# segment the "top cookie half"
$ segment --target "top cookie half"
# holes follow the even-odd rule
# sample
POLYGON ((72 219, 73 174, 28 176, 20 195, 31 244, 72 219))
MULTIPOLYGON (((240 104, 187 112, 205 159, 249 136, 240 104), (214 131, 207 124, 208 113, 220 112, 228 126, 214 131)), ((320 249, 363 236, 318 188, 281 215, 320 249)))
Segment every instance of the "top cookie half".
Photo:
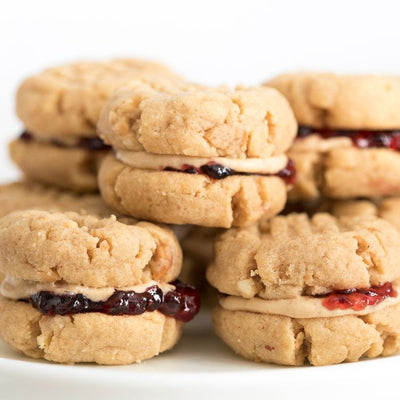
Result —
POLYGON ((138 79, 148 83, 157 80, 165 80, 180 81, 181 79, 166 66, 153 62, 135 59, 120 59, 106 62, 77 62, 47 69, 26 79, 18 89, 16 105, 17 113, 27 130, 43 138, 87 136, 95 136, 97 123, 101 108, 111 93, 131 79, 138 79))
POLYGON ((289 101, 300 125, 304 125, 319 128, 354 129, 368 129, 375 130, 400 128, 400 78, 393 76, 367 75, 338 75, 331 73, 300 72, 280 75, 265 84, 280 91, 289 101))
POLYGON ((232 90, 225 88, 207 88, 196 86, 178 87, 174 85, 165 86, 162 90, 156 90, 149 85, 138 84, 122 89, 109 100, 103 109, 98 127, 100 136, 117 150, 154 153, 155 154, 207 157, 257 158, 271 156, 285 152, 291 144, 296 133, 297 125, 292 111, 286 99, 273 88, 239 88, 232 90))

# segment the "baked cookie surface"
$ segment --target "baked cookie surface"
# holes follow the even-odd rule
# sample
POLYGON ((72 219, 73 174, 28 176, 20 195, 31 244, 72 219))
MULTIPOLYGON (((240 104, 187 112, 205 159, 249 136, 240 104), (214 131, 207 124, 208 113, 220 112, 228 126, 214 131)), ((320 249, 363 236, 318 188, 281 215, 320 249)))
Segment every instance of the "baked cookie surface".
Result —
POLYGON ((265 84, 274 87, 287 97, 293 109, 299 124, 298 136, 289 154, 297 165, 298 179, 296 186, 290 194, 290 201, 309 200, 322 196, 340 199, 349 199, 357 197, 368 197, 375 198, 400 194, 400 186, 395 178, 400 169, 400 119, 396 111, 400 104, 400 79, 396 77, 375 75, 355 76, 315 73, 286 74, 279 76, 265 84))
POLYGON ((337 217, 350 216, 373 216, 381 218, 389 222, 398 229, 400 229, 400 197, 394 197, 392 198, 387 198, 374 202, 367 200, 356 200, 328 201, 323 203, 320 208, 330 212, 337 217))
POLYGON ((341 363, 346 361, 353 362, 365 357, 369 358, 393 355, 400 349, 400 305, 390 306, 383 311, 375 312, 360 317, 353 315, 329 318, 296 319, 285 316, 241 311, 231 311, 218 307, 214 310, 213 319, 216 332, 235 352, 244 357, 256 361, 268 362, 286 365, 298 365, 309 364, 317 366, 341 363))
POLYGON ((231 157, 235 158, 258 157, 266 157, 285 152, 291 145, 297 125, 292 112, 286 100, 276 90, 269 88, 239 88, 232 90, 225 88, 204 88, 196 86, 166 86, 160 90, 155 90, 151 86, 138 84, 119 91, 107 103, 103 109, 99 123, 99 133, 104 140, 118 150, 145 151, 149 153, 204 157, 231 157))
POLYGON ((175 236, 168 230, 146 222, 140 222, 133 225, 128 225, 118 222, 115 217, 103 219, 88 215, 82 216, 76 213, 51 213, 44 211, 28 210, 9 214, 0 220, 0 256, 1 270, 7 275, 26 280, 45 282, 51 282, 63 280, 72 284, 94 287, 112 286, 119 287, 142 284, 150 280, 159 280, 167 282, 176 279, 180 271, 182 259, 181 249, 175 236), (12 245, 18 242, 18 246, 12 245))
POLYGON ((66 148, 52 145, 44 142, 32 141, 25 141, 20 139, 16 139, 9 144, 10 155, 13 160, 27 177, 31 180, 62 189, 72 190, 78 193, 88 193, 98 191, 97 178, 97 173, 100 162, 107 154, 107 151, 89 151, 85 149, 77 147, 66 148))
POLYGON ((311 145, 307 150, 307 138, 297 139, 288 156, 295 162, 297 174, 297 183, 289 194, 290 202, 318 199, 322 196, 334 199, 350 199, 359 197, 378 198, 400 194, 400 184, 397 177, 400 172, 400 151, 384 148, 369 148, 361 149, 352 146, 350 142, 338 141, 334 139, 322 140, 326 142, 333 142, 328 146, 322 146, 318 149, 311 145), (329 147, 328 151, 322 147, 329 147))
POLYGON ((11 183, 0 185, 0 218, 11 212, 31 209, 35 209, 47 211, 71 211, 96 215, 103 217, 109 217, 112 213, 98 194, 77 194, 73 192, 60 190, 56 188, 45 186, 34 182, 24 181, 20 181, 11 183))
POLYGON ((133 316, 111 316, 99 313, 85 314, 76 314, 72 316, 50 316, 44 315, 27 303, 11 301, 0 298, 0 335, 2 339, 16 349, 31 357, 41 358, 60 363, 94 362, 99 364, 112 365, 129 364, 151 358, 173 347, 179 339, 182 331, 182 323, 171 317, 165 316, 157 311, 133 316))
POLYGON ((397 111, 400 107, 400 78, 396 76, 372 75, 338 75, 331 73, 299 72, 280 75, 266 82, 267 86, 276 88, 289 100, 299 124, 319 128, 366 129, 374 130, 391 129, 400 129, 400 117, 397 111))
POLYGON ((255 226, 244 229, 232 229, 224 233, 215 244, 215 262, 208 268, 207 275, 209 282, 221 292, 246 298, 257 296, 268 299, 273 298, 294 298, 303 294, 316 295, 324 294, 334 290, 343 290, 355 287, 368 287, 395 280, 400 277, 400 271, 397 260, 400 256, 400 237, 395 227, 388 222, 374 217, 356 218, 347 217, 336 218, 328 214, 321 213, 309 218, 304 214, 293 214, 286 216, 278 216, 269 221, 262 220, 259 227, 255 226))
POLYGON ((50 68, 28 78, 21 84, 18 90, 16 103, 17 113, 27 130, 43 137, 67 137, 96 136, 96 126, 102 107, 111 93, 126 82, 137 79, 147 82, 154 80, 166 80, 181 81, 181 78, 164 65, 154 62, 137 59, 117 59, 104 62, 78 62, 50 68))

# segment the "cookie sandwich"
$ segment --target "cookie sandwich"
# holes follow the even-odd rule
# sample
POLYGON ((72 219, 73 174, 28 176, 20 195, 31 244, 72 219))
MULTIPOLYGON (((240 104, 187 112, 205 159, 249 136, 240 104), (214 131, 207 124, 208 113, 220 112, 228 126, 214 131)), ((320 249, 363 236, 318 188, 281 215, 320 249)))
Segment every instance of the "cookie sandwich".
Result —
POLYGON ((176 224, 192 224, 211 227, 245 226, 253 223, 263 215, 272 216, 279 212, 285 204, 287 190, 295 178, 294 167, 285 153, 292 143, 297 127, 293 114, 285 98, 274 89, 261 87, 236 89, 195 87, 187 88, 166 88, 157 91, 145 84, 120 90, 107 103, 102 111, 97 131, 105 142, 113 147, 114 152, 108 155, 102 163, 99 173, 99 186, 105 202, 117 212, 137 218, 176 224))
POLYGON ((315 199, 322 195, 329 198, 346 199, 358 197, 378 197, 400 195, 400 155, 400 78, 391 76, 369 75, 337 75, 330 73, 285 73, 266 83, 266 84, 277 89, 289 100, 299 124, 297 138, 290 152, 290 156, 295 161, 298 172, 298 181, 289 198, 294 201, 315 199))
POLYGON ((12 158, 28 178, 45 184, 49 184, 79 192, 88 192, 97 190, 97 168, 100 161, 107 153, 109 149, 96 134, 96 126, 101 108, 111 93, 117 88, 131 79, 140 79, 150 82, 160 80, 180 81, 181 79, 165 66, 152 62, 132 59, 103 62, 78 62, 48 69, 26 79, 18 89, 16 103, 17 114, 24 125, 24 132, 9 145, 12 158))
POLYGON ((287 365, 325 365, 358 360, 363 357, 374 357, 393 354, 400 349, 400 270, 398 262, 400 255, 400 235, 397 229, 386 221, 373 217, 350 217, 336 218, 328 214, 315 214, 311 219, 304 214, 292 214, 288 216, 279 216, 249 228, 228 230, 217 240, 215 261, 207 271, 207 279, 221 294, 218 307, 214 310, 213 319, 216 332, 235 352, 248 359, 287 365))
POLYGON ((194 288, 175 281, 181 269, 182 255, 177 239, 168 229, 144 222, 129 225, 118 222, 114 217, 103 219, 92 216, 83 216, 76 213, 55 213, 31 210, 12 213, 0 219, 0 269, 6 276, 0 287, 0 337, 14 348, 29 356, 62 363, 93 362, 106 365, 134 363, 150 358, 173 347, 179 339, 183 323, 192 319, 199 310, 199 295, 194 288))

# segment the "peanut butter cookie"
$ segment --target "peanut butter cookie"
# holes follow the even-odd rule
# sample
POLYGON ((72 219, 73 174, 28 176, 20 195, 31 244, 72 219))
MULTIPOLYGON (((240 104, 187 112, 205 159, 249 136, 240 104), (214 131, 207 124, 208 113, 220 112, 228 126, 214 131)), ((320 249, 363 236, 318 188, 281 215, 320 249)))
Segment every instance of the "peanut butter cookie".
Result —
POLYGON ((285 154, 293 139, 297 126, 288 103, 277 91, 267 88, 239 88, 235 90, 192 87, 166 87, 162 90, 155 90, 148 85, 138 85, 119 90, 103 108, 98 127, 100 136, 115 149, 115 154, 109 155, 102 163, 99 174, 99 185, 104 199, 111 208, 133 217, 178 224, 187 223, 213 227, 247 226, 264 215, 272 216, 281 210, 286 200, 286 191, 294 179, 294 167, 285 154))
POLYGON ((214 314, 214 323, 218 335, 238 353, 250 359, 290 365, 300 365, 308 362, 314 365, 323 365, 357 360, 364 356, 373 357, 392 354, 400 348, 400 299, 398 295, 400 274, 398 262, 400 254, 400 233, 388 222, 372 216, 334 218, 331 214, 315 214, 311 219, 304 214, 294 214, 276 217, 269 221, 262 221, 259 225, 244 229, 231 229, 220 236, 215 245, 216 259, 207 272, 208 281, 222 294, 219 305, 214 314))
POLYGON ((0 220, 0 270, 6 276, 0 287, 0 336, 10 345, 28 355, 62 363, 93 362, 104 364, 126 364, 150 358, 174 346, 180 335, 182 323, 191 320, 199 310, 199 294, 194 288, 173 280, 179 275, 182 262, 181 250, 174 234, 167 229, 145 222, 128 225, 116 221, 115 217, 104 219, 72 213, 54 213, 31 210, 11 213, 0 220))

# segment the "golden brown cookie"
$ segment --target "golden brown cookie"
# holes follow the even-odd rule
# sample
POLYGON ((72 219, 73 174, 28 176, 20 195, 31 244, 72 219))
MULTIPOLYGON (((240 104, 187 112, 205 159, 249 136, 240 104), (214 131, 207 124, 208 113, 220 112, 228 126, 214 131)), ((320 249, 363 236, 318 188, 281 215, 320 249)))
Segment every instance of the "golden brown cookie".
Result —
POLYGON ((36 181, 82 192, 97 190, 96 174, 98 161, 110 150, 96 135, 96 125, 102 107, 111 93, 120 86, 134 79, 151 84, 158 82, 182 82, 180 78, 163 65, 141 60, 128 59, 103 62, 80 62, 48 69, 25 80, 18 89, 17 98, 17 113, 27 130, 10 145, 11 156, 27 177, 36 181))
POLYGON ((193 287, 172 281, 180 274, 182 255, 176 236, 167 229, 145 222, 128 225, 116 221, 115 217, 104 219, 72 213, 60 213, 29 210, 9 214, 0 220, 0 269, 6 276, 0 287, 0 336, 10 345, 28 355, 63 363, 92 362, 103 364, 123 364, 142 361, 170 348, 176 343, 180 335, 182 322, 187 322, 198 312, 199 294, 193 287))
POLYGON ((0 297, 0 335, 2 339, 16 349, 31 357, 42 358, 61 363, 93 362, 106 365, 129 364, 151 358, 173 347, 180 338, 182 327, 182 323, 157 311, 133 316, 114 316, 98 313, 77 314, 62 316, 52 316, 44 315, 28 303, 17 301, 10 301, 0 297))
POLYGON ((215 260, 207 272, 207 279, 222 295, 219 307, 213 316, 218 335, 239 354, 251 359, 291 365, 300 365, 307 361, 315 365, 322 365, 356 360, 365 355, 373 357, 383 354, 391 354, 400 348, 400 323, 397 319, 400 312, 400 297, 396 294, 400 288, 400 269, 398 265, 400 240, 400 233, 388 222, 372 216, 334 218, 332 215, 320 213, 310 218, 303 214, 294 214, 276 217, 269 221, 262 220, 259 225, 244 229, 231 229, 220 236, 215 245, 215 260), (380 321, 387 326, 375 326, 380 321))
POLYGON ((337 217, 346 216, 375 216, 386 220, 392 224, 398 229, 400 229, 400 197, 395 197, 393 198, 387 198, 374 202, 366 200, 357 200, 327 201, 323 203, 320 207, 330 212, 337 217))
POLYGON ((32 132, 42 138, 88 137, 96 136, 96 126, 101 109, 111 93, 127 82, 137 79, 149 82, 156 80, 181 81, 182 79, 165 66, 154 62, 137 59, 118 59, 102 62, 77 62, 49 68, 25 79, 18 89, 16 106, 18 115, 28 131, 32 132))
POLYGON ((86 149, 75 147, 69 148, 65 148, 42 142, 17 139, 10 143, 9 149, 12 159, 29 179, 44 184, 53 185, 58 188, 74 191, 78 193, 93 192, 97 191, 97 173, 99 164, 101 160, 107 153, 106 151, 87 151, 86 149))
POLYGON ((4 273, 21 279, 44 282, 51 282, 63 280, 71 284, 95 287, 109 286, 122 287, 142 284, 149 280, 172 281, 178 276, 181 268, 182 256, 178 241, 173 233, 168 230, 146 222, 140 222, 133 225, 128 225, 118 222, 115 217, 103 219, 93 216, 74 213, 52 213, 44 211, 28 210, 9 214, 0 220, 0 268, 4 273), (19 246, 11 246, 16 242, 19 246))
POLYGON ((400 117, 397 111, 400 107, 400 78, 396 76, 372 75, 337 75, 333 73, 301 72, 282 74, 265 83, 270 87, 276 88, 289 100, 299 124, 318 128, 367 129, 371 130, 396 129, 400 128, 400 117))
POLYGON ((396 110, 400 105, 400 77, 370 75, 362 76, 341 76, 333 74, 313 73, 293 73, 279 76, 265 84, 275 88, 287 97, 293 109, 299 124, 298 136, 289 154, 296 164, 298 172, 298 181, 290 196, 291 201, 316 199, 321 196, 342 199, 358 197, 379 197, 400 194, 400 185, 395 178, 400 171, 400 118, 396 110))
MULTIPOLYGON (((377 198, 400 194, 400 184, 397 177, 400 172, 400 155, 398 151, 382 148, 375 148, 361 149, 355 148, 350 145, 334 147, 327 151, 300 150, 298 146, 300 142, 308 139, 297 139, 295 144, 289 152, 289 157, 295 162, 297 173, 297 181, 295 186, 288 196, 291 202, 317 199, 321 196, 336 199, 348 199, 360 197, 377 198)), ((329 139, 324 142, 334 141, 334 139, 329 139)))
POLYGON ((236 353, 251 360, 288 365, 302 365, 306 363, 317 366, 357 361, 361 358, 366 357, 390 356, 400 349, 400 304, 387 307, 383 310, 362 316, 351 315, 331 318, 291 318, 286 316, 256 313, 245 311, 231 311, 218 307, 214 310, 213 319, 216 332, 236 353))
POLYGON ((272 216, 281 210, 286 200, 286 190, 294 178, 294 169, 284 153, 291 144, 296 128, 296 123, 286 100, 273 89, 263 88, 214 89, 189 86, 181 87, 166 87, 162 90, 155 90, 148 85, 138 84, 121 90, 105 105, 98 125, 100 136, 114 147, 115 154, 107 157, 102 163, 99 174, 99 185, 105 201, 111 208, 130 216, 177 224, 194 224, 212 227, 244 226, 253 223, 264 214, 272 216))
POLYGON ((209 88, 187 85, 178 87, 175 85, 154 89, 150 85, 137 83, 117 92, 106 104, 102 111, 98 127, 100 136, 116 149, 167 155, 174 155, 200 157, 263 158, 283 153, 290 147, 297 127, 293 114, 286 100, 276 90, 269 88, 239 88, 232 90, 225 88, 209 88))
POLYGON ((34 182, 22 181, 0 185, 0 217, 4 216, 10 212, 29 209, 35 209, 49 211, 71 211, 96 215, 103 217, 109 217, 112 213, 98 194, 77 194, 73 192, 60 190, 56 188, 42 185, 34 182))

